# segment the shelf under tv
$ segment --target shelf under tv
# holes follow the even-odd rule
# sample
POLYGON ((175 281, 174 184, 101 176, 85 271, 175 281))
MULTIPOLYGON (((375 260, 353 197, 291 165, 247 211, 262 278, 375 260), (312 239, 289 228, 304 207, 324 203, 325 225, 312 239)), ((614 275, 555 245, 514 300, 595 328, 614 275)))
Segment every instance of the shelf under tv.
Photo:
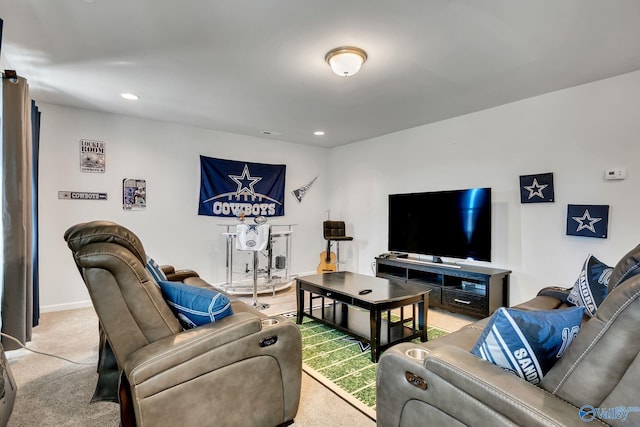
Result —
POLYGON ((391 256, 376 257, 376 275, 384 278, 423 285, 431 290, 429 297, 429 305, 479 317, 486 317, 502 306, 508 306, 509 300, 509 278, 511 271, 489 267, 464 264, 450 264, 427 261, 412 257, 404 258, 398 258, 391 256))

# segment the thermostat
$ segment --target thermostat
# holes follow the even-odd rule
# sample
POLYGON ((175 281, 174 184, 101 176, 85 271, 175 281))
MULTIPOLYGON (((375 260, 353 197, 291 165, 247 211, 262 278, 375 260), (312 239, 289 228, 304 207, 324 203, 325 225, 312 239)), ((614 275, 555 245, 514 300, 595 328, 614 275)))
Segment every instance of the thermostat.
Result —
POLYGON ((604 176, 605 180, 623 180, 627 178, 627 172, 626 168, 616 168, 612 169, 609 169, 605 171, 605 175, 604 176))

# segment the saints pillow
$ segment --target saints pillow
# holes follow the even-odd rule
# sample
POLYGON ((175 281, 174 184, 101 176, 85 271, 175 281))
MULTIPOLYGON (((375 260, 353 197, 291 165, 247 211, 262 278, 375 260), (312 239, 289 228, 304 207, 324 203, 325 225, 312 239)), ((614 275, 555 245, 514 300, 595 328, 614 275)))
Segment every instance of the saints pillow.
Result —
POLYGON ((159 284, 166 302, 173 310, 185 328, 193 328, 208 323, 214 322, 232 314, 233 313, 230 301, 226 296, 210 288, 206 288, 185 284, 181 282, 160 281, 159 284))
POLYGON ((579 331, 584 309, 580 307, 569 307, 571 308, 540 311, 533 311, 508 308, 500 308, 493 314, 483 332, 471 351, 475 355, 517 375, 533 384, 538 384, 543 377, 555 363, 565 352, 579 331))
POLYGON ((585 312, 593 318, 599 306, 606 297, 608 293, 608 284, 613 268, 601 262, 594 255, 589 255, 583 266, 579 276, 567 298, 568 303, 585 308, 585 312))

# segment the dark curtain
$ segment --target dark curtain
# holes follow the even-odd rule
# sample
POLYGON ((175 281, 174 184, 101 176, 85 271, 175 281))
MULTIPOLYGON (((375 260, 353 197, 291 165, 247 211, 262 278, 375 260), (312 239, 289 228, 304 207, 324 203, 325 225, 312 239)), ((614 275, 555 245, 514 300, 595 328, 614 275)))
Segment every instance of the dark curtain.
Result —
POLYGON ((38 242, 39 238, 38 223, 38 184, 40 129, 40 120, 41 114, 34 100, 31 100, 31 107, 32 143, 32 220, 32 254, 33 276, 33 292, 32 296, 33 302, 33 311, 32 326, 36 327, 39 323, 39 249, 38 242))
MULTIPOLYGON (((32 211, 33 207, 32 188, 33 175, 31 102, 27 82, 23 77, 12 79, 2 78, 3 95, 2 126, 2 229, 3 259, 2 264, 2 332, 11 335, 23 343, 31 340, 33 317, 33 254, 32 250, 33 236, 32 211)), ((2 343, 6 350, 18 348, 18 344, 3 338, 2 343)))

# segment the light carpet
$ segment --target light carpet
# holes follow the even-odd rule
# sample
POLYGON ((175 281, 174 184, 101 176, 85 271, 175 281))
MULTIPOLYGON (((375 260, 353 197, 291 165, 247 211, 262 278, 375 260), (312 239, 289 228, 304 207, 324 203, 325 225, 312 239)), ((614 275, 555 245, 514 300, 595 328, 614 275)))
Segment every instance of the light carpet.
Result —
MULTIPOLYGON (((17 398, 7 427, 100 427, 119 426, 119 408, 117 403, 103 402, 89 403, 97 381, 98 319, 92 307, 73 310, 43 313, 38 327, 34 328, 32 341, 28 345, 31 349, 55 354, 87 364, 80 365, 30 352, 24 349, 7 352, 8 361, 18 386, 17 398)), ((300 405, 293 427, 311 427, 331 425, 338 427, 374 427, 375 422, 305 373, 303 373, 300 405)))
MULTIPOLYGON (((62 356, 83 363, 79 365, 22 350, 7 351, 7 357, 18 386, 17 398, 8 427, 54 426, 83 427, 119 426, 119 409, 117 404, 105 402, 90 403, 97 379, 96 369, 98 353, 98 319, 92 307, 73 310, 42 313, 39 327, 34 328, 32 340, 27 346, 33 349, 62 356)), ((375 427, 375 421, 303 371, 300 406, 293 427, 333 426, 338 427, 375 427)), ((296 310, 296 294, 294 285, 273 295, 261 295, 258 300, 272 304, 270 308, 264 311, 268 316, 296 310)), ((439 310, 429 309, 429 324, 453 331, 473 320, 468 318, 439 310)), ((246 302, 250 302, 250 298, 242 298, 246 302)))

